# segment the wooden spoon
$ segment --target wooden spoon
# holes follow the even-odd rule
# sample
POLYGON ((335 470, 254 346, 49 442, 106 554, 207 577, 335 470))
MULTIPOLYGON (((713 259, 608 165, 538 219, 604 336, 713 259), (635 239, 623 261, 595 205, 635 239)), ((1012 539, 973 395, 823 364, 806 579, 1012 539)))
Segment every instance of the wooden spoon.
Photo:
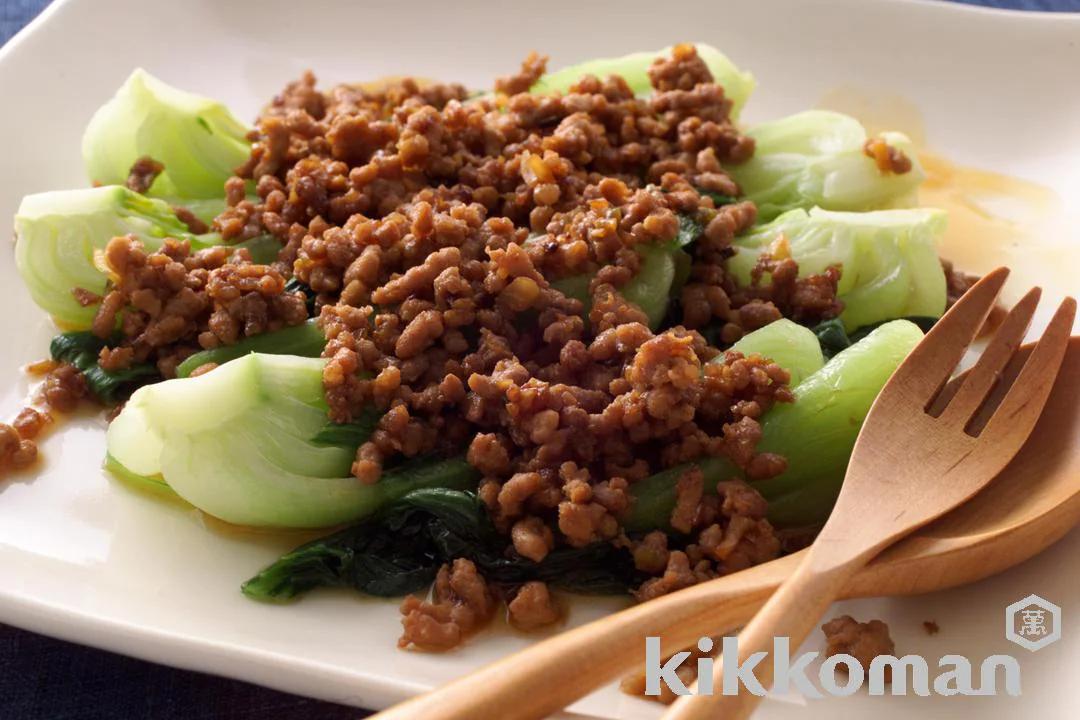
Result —
MULTIPOLYGON (((644 664, 644 636, 661 636, 664 657, 694 645, 701 636, 724 633, 746 624, 806 555, 804 551, 638 605, 544 640, 436 690, 389 709, 376 717, 444 720, 486 717, 495 712, 501 718, 542 718, 566 706, 600 686, 629 673, 640 673, 644 664)), ((983 579, 1027 560, 1061 538, 1080 521, 1080 357, 1080 337, 1073 337, 1044 412, 1026 444, 994 481, 976 497, 883 552, 848 582, 841 596, 847 598, 916 594, 949 588, 983 579)), ((1033 347, 1026 345, 1006 371, 1006 385, 1033 347)), ((954 392, 962 377, 945 389, 954 392)))

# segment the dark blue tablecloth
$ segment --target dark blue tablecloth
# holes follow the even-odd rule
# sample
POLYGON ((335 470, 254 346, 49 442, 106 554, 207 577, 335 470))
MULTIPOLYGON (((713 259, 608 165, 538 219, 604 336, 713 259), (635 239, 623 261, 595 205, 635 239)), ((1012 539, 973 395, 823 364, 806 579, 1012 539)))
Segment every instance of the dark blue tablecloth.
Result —
MULTIPOLYGON (((281 720, 358 718, 364 715, 353 709, 280 693, 245 683, 165 667, 53 639, 0 625, 0 720, 261 720, 265 718, 281 720)), ((0 0, 0 46, 48 5, 49 0, 0 0)), ((963 0, 972 4, 1004 8, 1049 11, 1080 11, 1080 0, 963 0)))

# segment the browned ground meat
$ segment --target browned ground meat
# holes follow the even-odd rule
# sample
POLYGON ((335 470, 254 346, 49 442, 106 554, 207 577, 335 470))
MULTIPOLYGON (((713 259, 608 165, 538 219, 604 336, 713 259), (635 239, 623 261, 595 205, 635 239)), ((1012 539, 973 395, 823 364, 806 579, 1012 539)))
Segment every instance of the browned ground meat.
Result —
POLYGON ((85 381, 82 375, 74 366, 62 362, 49 370, 39 391, 40 399, 50 407, 61 412, 69 412, 75 409, 82 398, 86 397, 88 392, 85 381))
POLYGON ((677 486, 678 499, 671 521, 672 527, 685 534, 693 534, 694 541, 682 550, 668 551, 668 537, 662 532, 649 533, 640 542, 630 543, 636 567, 643 572, 657 576, 645 581, 635 593, 638 600, 647 600, 710 579, 737 571, 779 557, 782 543, 765 516, 767 504, 764 498, 748 484, 739 480, 721 481, 716 488, 716 494, 705 494, 700 471, 692 470, 681 477, 677 486))
POLYGON ((130 170, 125 185, 131 190, 138 193, 146 193, 160 173, 165 169, 163 164, 148 156, 142 156, 135 161, 130 170))
POLYGON ((213 362, 209 362, 198 366, 191 371, 188 376, 191 377, 197 377, 207 373, 216 368, 218 364, 213 362))
MULTIPOLYGON (((470 96, 463 87, 401 80, 370 88, 345 84, 322 91, 308 72, 275 97, 255 123, 250 157, 224 185, 227 207, 211 224, 227 244, 269 235, 282 244, 275 262, 257 265, 244 248, 218 247, 197 251, 172 238, 152 253, 130 237, 113 238, 103 254, 111 279, 103 296, 76 291, 79 302, 97 307, 93 330, 104 339, 119 330, 122 342, 101 352, 100 364, 111 371, 150 361, 167 377, 191 353, 302 322, 309 316, 304 292, 285 290, 289 280, 309 288, 326 343, 323 383, 331 420, 348 423, 372 406, 383 412, 371 437, 357 449, 351 471, 360 483, 379 483, 385 464, 426 454, 463 454, 482 476, 477 492, 516 562, 538 562, 560 549, 607 541, 628 549, 646 580, 635 592, 641 600, 769 560, 780 553, 781 540, 765 518, 765 500, 746 483, 734 480, 707 487, 700 472, 683 473, 671 522, 681 535, 626 536, 619 522, 631 505, 633 484, 658 471, 709 456, 726 456, 752 481, 784 472, 785 458, 757 451, 762 415, 776 402, 792 402, 788 372, 765 358, 721 351, 744 334, 783 316, 811 325, 843 310, 836 296, 841 267, 801 278, 782 237, 760 260, 749 285, 741 287, 726 270, 735 239, 758 219, 727 169, 752 157, 755 143, 730 120, 731 102, 691 45, 679 45, 649 68, 653 93, 637 97, 623 78, 585 76, 560 96, 527 93, 544 71, 546 58, 531 53, 517 74, 499 80, 492 94, 470 96), (647 312, 627 299, 650 248, 675 242, 687 220, 702 229, 691 250, 688 277, 659 330, 651 330, 647 312), (577 282, 574 298, 559 290, 577 282)), ((403 646, 441 650, 453 646, 493 615, 496 595, 467 559, 440 570, 431 602, 409 597, 403 605, 403 646)), ((524 628, 550 624, 560 614, 545 585, 505 588, 511 621, 524 628)), ((45 382, 53 407, 71 406, 85 391, 78 374, 60 366, 45 382)), ((146 190, 161 168, 145 158, 133 168, 131 185, 146 190)), ((182 208, 178 215, 194 231, 205 230, 182 208)), ((900 172, 901 159, 890 156, 890 172, 900 172)))
POLYGON ((433 588, 431 601, 423 601, 414 596, 408 596, 401 605, 403 632, 398 644, 402 648, 410 647, 433 650, 450 648, 459 644, 467 636, 484 625, 493 615, 495 608, 495 600, 487 584, 471 561, 458 558, 449 566, 445 565, 440 569, 433 588))
POLYGON ((18 430, 11 425, 0 423, 0 476, 9 469, 17 470, 28 466, 33 463, 37 456, 37 447, 33 440, 22 436, 18 430))
POLYGON ((26 407, 18 413, 12 425, 21 438, 28 440, 36 438, 41 432, 52 420, 51 416, 47 412, 41 411, 31 407, 26 407))
POLYGON ((540 55, 534 51, 530 53, 522 63, 519 73, 515 75, 496 79, 495 84, 495 91, 509 95, 513 95, 525 92, 544 74, 548 57, 540 55))
MULTIPOLYGON (((9 470, 18 470, 31 466, 38 457, 38 447, 35 440, 53 421, 53 417, 46 411, 25 406, 10 424, 0 423, 0 478, 9 470)), ((62 402, 68 407, 69 398, 65 395, 62 402)), ((53 397, 59 399, 61 395, 54 391, 53 397)), ((69 377, 66 372, 55 377, 69 377)), ((73 402, 78 403, 76 398, 73 402)))
POLYGON ((863 146, 863 151, 865 155, 873 159, 879 170, 883 173, 902 174, 910 171, 912 167, 912 160, 900 149, 890 145, 881 137, 868 139, 863 146))
POLYGON ((215 247, 192 252, 188 242, 167 238, 160 250, 148 254, 134 237, 115 237, 107 245, 103 256, 114 276, 94 318, 93 330, 99 337, 109 338, 118 326, 123 339, 119 346, 103 349, 99 361, 106 370, 119 370, 137 362, 154 361, 164 376, 173 376, 177 362, 197 350, 233 343, 242 338, 305 321, 307 314, 303 292, 285 292, 285 277, 274 267, 252 263, 246 250, 215 247))
POLYGON ((207 233, 210 229, 209 225, 198 217, 188 208, 181 206, 173 206, 172 209, 176 214, 178 219, 186 225, 189 231, 194 234, 200 234, 207 233))
POLYGON ((72 294, 78 304, 83 307, 87 307, 98 304, 102 301, 102 296, 98 294, 79 287, 77 287, 72 290, 72 294))
POLYGON ((947 307, 951 307, 954 304, 979 280, 979 276, 962 272, 954 268, 953 263, 947 260, 942 259, 941 262, 946 279, 947 307))
POLYGON ((533 630, 552 625, 561 619, 562 614, 558 604, 552 596, 546 584, 538 581, 532 581, 524 584, 516 593, 513 598, 508 604, 508 617, 512 625, 522 630, 533 630))
MULTIPOLYGON (((301 320, 300 307, 280 288, 290 276, 311 288, 326 343, 324 386, 332 420, 347 423, 372 404, 384 412, 371 438, 357 449, 352 471, 359 483, 379 483, 384 463, 425 453, 463 453, 482 474, 479 496, 518 556, 538 563, 557 547, 604 542, 629 543, 642 569, 655 576, 637 594, 648 597, 777 556, 780 542, 764 517, 763 503, 738 500, 744 490, 722 487, 718 495, 688 476, 674 521, 694 542, 671 551, 656 539, 633 541, 622 536, 618 518, 630 507, 630 484, 660 470, 707 455, 725 455, 754 479, 783 472, 784 458, 755 451, 761 432, 758 418, 775 402, 791 402, 788 373, 763 358, 722 353, 697 331, 722 327, 725 343, 784 315, 809 323, 841 311, 835 296, 838 271, 801 279, 789 258, 763 265, 751 287, 740 288, 724 270, 735 237, 757 220, 753 202, 717 203, 715 197, 741 194, 724 168, 750 158, 755 146, 730 120, 731 103, 692 46, 680 45, 650 68, 654 94, 638 98, 620 77, 584 77, 564 95, 544 96, 526 92, 544 72, 546 58, 531 53, 517 74, 497 81, 495 94, 468 99, 462 86, 397 81, 373 90, 344 85, 320 92, 310 72, 284 89, 258 119, 250 160, 225 184, 228 207, 212 225, 230 242, 270 233, 283 244, 277 263, 266 268, 220 250, 204 258, 172 243, 150 256, 120 239, 115 247, 117 282, 98 307, 102 333, 121 311, 131 354, 101 359, 116 366, 150 357, 166 366, 193 351, 301 320), (622 295, 641 267, 640 247, 674 241, 682 216, 693 217, 703 228, 680 304, 683 324, 654 333, 644 312, 622 295), (558 291, 556 281, 591 273, 587 305, 558 291), (234 308, 235 296, 214 291, 217 280, 251 298, 234 308), (145 295, 177 310, 163 319, 145 295), (176 285, 163 285, 162 273, 175 273, 176 285), (143 270, 155 254, 162 269, 143 270), (167 320, 171 338, 154 331, 167 320)), ((472 629, 449 618, 462 604, 446 591, 453 573, 446 569, 435 602, 406 601, 404 645, 447 647, 472 629)), ((545 614, 541 586, 524 586, 513 597, 511 611, 526 626, 545 614)))
MULTIPOLYGON (((888 627, 884 622, 875 619, 865 623, 860 623, 847 614, 833 619, 823 625, 821 629, 825 635, 827 644, 826 655, 830 657, 839 654, 848 654, 857 659, 867 672, 872 661, 878 655, 894 655, 895 646, 889 634, 888 627)), ((889 682, 891 669, 887 666, 885 670, 885 679, 889 682)))
MULTIPOLYGON (((952 262, 942 259, 941 263, 946 278, 947 308, 951 308, 981 277, 954 269, 952 262)), ((979 336, 985 336, 994 332, 1003 321, 1008 312, 1000 302, 995 302, 986 320, 980 329, 979 336)))

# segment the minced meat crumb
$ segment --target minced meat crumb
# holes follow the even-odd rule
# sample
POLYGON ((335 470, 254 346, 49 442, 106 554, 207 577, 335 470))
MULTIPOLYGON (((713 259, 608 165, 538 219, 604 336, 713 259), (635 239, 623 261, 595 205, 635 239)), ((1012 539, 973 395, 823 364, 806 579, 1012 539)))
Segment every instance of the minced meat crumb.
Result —
POLYGON ((781 541, 775 530, 765 517, 767 506, 765 499, 750 485, 740 480, 720 481, 714 493, 705 494, 700 471, 691 470, 681 475, 676 488, 678 498, 671 522, 673 527, 681 533, 690 535, 692 541, 680 550, 668 550, 668 535, 658 531, 647 534, 639 541, 629 543, 635 564, 641 572, 656 576, 645 581, 633 594, 642 601, 774 559, 780 555, 781 541))
POLYGON ((511 624, 519 629, 528 631, 550 626, 560 621, 562 614, 560 607, 550 592, 546 584, 538 581, 530 581, 521 586, 508 604, 508 617, 511 624))
MULTIPOLYGON (((963 272, 954 268, 952 262, 942 259, 941 264, 946 280, 946 309, 951 308, 973 285, 979 281, 980 276, 963 272)), ((999 302, 995 302, 990 311, 979 332, 980 337, 990 335, 1000 326, 1007 314, 1006 308, 999 302)))
POLYGON ((8 471, 23 469, 32 466, 39 456, 38 442, 41 436, 57 419, 56 413, 65 414, 73 412, 89 394, 85 379, 82 373, 72 365, 51 360, 46 360, 29 364, 26 369, 29 374, 45 377, 31 401, 40 407, 25 406, 9 424, 0 422, 0 478, 8 471))
POLYGON ((176 365, 185 357, 201 349, 236 343, 239 339, 303 322, 308 316, 303 292, 286 290, 286 277, 274 266, 254 264, 245 249, 230 250, 220 246, 192 252, 189 242, 166 238, 160 249, 149 253, 135 237, 123 236, 111 239, 104 250, 104 261, 115 275, 94 317, 93 330, 99 337, 110 339, 118 325, 122 339, 118 345, 104 349, 100 361, 105 369, 116 370, 147 361, 155 362, 165 378, 174 375, 176 365))
POLYGON ((183 206, 174 205, 172 208, 178 219, 186 225, 189 231, 193 234, 203 234, 209 232, 210 226, 196 215, 193 211, 183 206))
POLYGON ((37 447, 33 440, 21 436, 18 430, 11 425, 0 423, 0 474, 9 469, 15 470, 24 468, 32 464, 37 456, 37 447))
POLYGON ((399 647, 433 650, 442 650, 454 647, 470 634, 483 626, 494 614, 495 600, 485 581, 480 575, 472 561, 459 558, 439 569, 430 601, 423 601, 412 595, 406 597, 401 606, 403 633, 398 643, 399 647))
POLYGON ((149 189, 158 175, 164 171, 164 165, 148 156, 142 156, 135 161, 130 170, 125 184, 128 189, 138 193, 145 194, 149 189))
POLYGON ((72 365, 65 363, 54 363, 52 368, 46 373, 44 382, 39 390, 40 401, 45 403, 51 408, 61 412, 70 412, 76 408, 81 400, 88 395, 85 379, 80 371, 72 365))
POLYGON ((35 440, 53 420, 48 412, 29 407, 25 407, 19 412, 11 424, 0 423, 0 478, 8 470, 19 470, 33 465, 38 456, 38 448, 35 440))
POLYGON ((522 63, 519 73, 511 76, 495 79, 495 91, 509 95, 513 95, 526 92, 545 73, 548 57, 540 55, 534 51, 530 53, 522 63))
MULTIPOLYGON (((867 673, 874 658, 880 655, 895 655, 895 646, 889 634, 888 626, 880 620, 873 620, 862 624, 847 614, 828 621, 821 628, 827 640, 826 656, 830 657, 839 654, 846 654, 856 658, 867 673)), ((890 666, 885 667, 885 680, 890 681, 890 666)))
POLYGON ((909 172, 912 168, 912 161, 902 150, 888 144, 885 139, 878 137, 869 139, 864 143, 863 150, 864 154, 874 160, 879 171, 883 173, 902 174, 909 172))

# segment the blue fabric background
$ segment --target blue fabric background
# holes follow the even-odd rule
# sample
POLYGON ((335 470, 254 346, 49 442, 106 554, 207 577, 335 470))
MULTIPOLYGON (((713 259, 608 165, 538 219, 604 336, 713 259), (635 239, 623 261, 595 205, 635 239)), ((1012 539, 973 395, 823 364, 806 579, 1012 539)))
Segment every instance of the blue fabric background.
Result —
MULTIPOLYGON (((366 712, 289 695, 245 683, 165 667, 90 648, 80 646, 0 625, 0 720, 260 720, 267 717, 277 720, 310 719, 333 720, 364 717, 366 712)), ((50 0, 0 0, 0 46, 46 7, 50 0)), ((1080 0, 961 0, 970 4, 1001 8, 1047 11, 1080 11, 1080 0)))

